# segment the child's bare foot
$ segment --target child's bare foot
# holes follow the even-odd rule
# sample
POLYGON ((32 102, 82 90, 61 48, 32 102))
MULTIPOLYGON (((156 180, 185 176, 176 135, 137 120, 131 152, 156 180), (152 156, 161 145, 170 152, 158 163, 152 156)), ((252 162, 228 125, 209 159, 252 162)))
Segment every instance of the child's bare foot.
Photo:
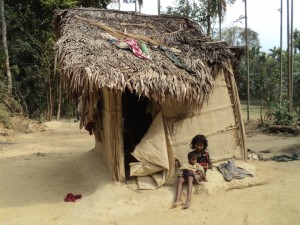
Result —
POLYGON ((186 202, 183 206, 182 208, 184 209, 188 209, 190 205, 190 202, 186 202))
POLYGON ((184 203, 180 201, 178 202, 174 202, 173 204, 173 208, 177 208, 176 207, 183 204, 184 203))

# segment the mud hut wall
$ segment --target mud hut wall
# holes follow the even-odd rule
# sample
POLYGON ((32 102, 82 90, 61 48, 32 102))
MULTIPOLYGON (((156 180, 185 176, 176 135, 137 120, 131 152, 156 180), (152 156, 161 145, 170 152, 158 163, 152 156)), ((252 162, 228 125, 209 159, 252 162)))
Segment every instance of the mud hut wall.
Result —
POLYGON ((230 98, 228 90, 228 86, 225 80, 223 71, 220 71, 215 81, 215 86, 213 91, 206 102, 204 102, 202 109, 197 112, 190 110, 188 106, 183 104, 163 104, 162 108, 164 116, 167 118, 169 128, 172 142, 173 156, 181 161, 186 161, 187 154, 190 150, 190 142, 193 137, 198 134, 204 134, 208 139, 209 145, 208 149, 211 155, 212 161, 217 161, 233 157, 242 158, 242 150, 239 141, 236 140, 238 136, 237 134, 238 130, 236 122, 234 117, 233 104, 230 98))
POLYGON ((123 148, 122 127, 122 108, 121 93, 113 91, 107 88, 103 88, 101 91, 102 99, 101 106, 98 112, 101 116, 101 126, 96 127, 102 127, 101 133, 102 135, 102 142, 96 140, 96 149, 99 151, 112 175, 112 180, 124 181, 125 179, 123 148))

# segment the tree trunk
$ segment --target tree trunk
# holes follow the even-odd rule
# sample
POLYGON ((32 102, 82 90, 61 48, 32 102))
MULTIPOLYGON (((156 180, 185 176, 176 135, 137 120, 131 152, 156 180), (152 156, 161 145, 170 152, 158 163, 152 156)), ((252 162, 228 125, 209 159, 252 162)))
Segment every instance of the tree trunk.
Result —
POLYGON ((293 58, 294 60, 293 53, 293 15, 294 11, 293 6, 293 0, 291 0, 291 22, 290 39, 290 69, 291 89, 291 101, 292 99, 291 106, 291 113, 293 113, 294 99, 293 100, 294 94, 294 87, 293 70, 293 58))
POLYGON ((206 9, 207 13, 206 19, 207 25, 207 36, 209 36, 210 38, 211 34, 211 17, 210 12, 211 14, 210 10, 211 4, 211 0, 207 0, 207 11, 206 9))
POLYGON ((289 99, 288 109, 289 113, 292 113, 293 103, 292 86, 292 81, 291 66, 290 61, 291 59, 290 54, 291 56, 290 41, 290 36, 291 38, 290 31, 290 21, 289 0, 287 0, 287 59, 288 69, 287 73, 288 75, 288 101, 289 99))
POLYGON ((222 22, 222 8, 221 1, 219 0, 218 3, 218 10, 219 24, 219 39, 221 42, 222 38, 222 24, 221 26, 222 22))
POLYGON ((250 83, 249 66, 249 52, 248 39, 248 35, 247 16, 247 0, 244 0, 245 6, 245 33, 246 51, 246 58, 247 76, 247 121, 251 120, 250 119, 250 83))
POLYGON ((12 79, 10 67, 9 58, 8 50, 7 39, 6 26, 5 13, 4 4, 4 0, 0 0, 1 15, 2 25, 2 34, 3 46, 5 53, 5 68, 8 79, 8 94, 11 95, 12 93, 12 79))
MULTIPOLYGON (((61 85, 62 86, 60 77, 59 76, 58 91, 57 89, 58 94, 57 105, 57 116, 56 118, 58 122, 60 120, 61 108, 62 91, 61 85)), ((56 77, 57 61, 57 54, 55 54, 54 65, 54 70, 53 75, 54 73, 53 77, 55 78, 56 77)))
POLYGON ((282 30, 283 26, 283 0, 281 0, 280 17, 280 77, 279 82, 280 80, 279 87, 279 107, 281 110, 282 102, 282 88, 283 84, 282 69, 283 60, 282 59, 282 40, 283 34, 282 30))
POLYGON ((211 37, 211 19, 210 15, 207 15, 207 36, 211 37))
POLYGON ((261 94, 262 92, 261 96, 261 100, 260 115, 261 125, 262 125, 264 124, 263 115, 264 99, 264 82, 263 75, 262 73, 261 82, 261 89, 262 87, 261 94))
POLYGON ((160 0, 157 0, 158 10, 158 15, 160 15, 160 0))
POLYGON ((57 110, 57 121, 58 121, 60 120, 61 108, 62 90, 61 85, 61 79, 59 79, 58 94, 57 110))
POLYGON ((49 69, 47 73, 48 75, 48 120, 51 121, 52 119, 53 102, 52 95, 52 91, 51 78, 50 71, 49 69))

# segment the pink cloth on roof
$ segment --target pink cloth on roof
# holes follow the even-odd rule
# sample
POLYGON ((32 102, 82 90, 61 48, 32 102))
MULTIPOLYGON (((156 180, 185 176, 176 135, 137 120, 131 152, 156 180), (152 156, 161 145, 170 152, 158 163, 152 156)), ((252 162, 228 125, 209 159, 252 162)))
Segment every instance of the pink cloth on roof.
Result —
POLYGON ((125 39, 124 41, 128 44, 133 54, 139 58, 145 59, 149 59, 149 56, 148 56, 142 52, 141 48, 138 45, 137 41, 133 39, 125 39))

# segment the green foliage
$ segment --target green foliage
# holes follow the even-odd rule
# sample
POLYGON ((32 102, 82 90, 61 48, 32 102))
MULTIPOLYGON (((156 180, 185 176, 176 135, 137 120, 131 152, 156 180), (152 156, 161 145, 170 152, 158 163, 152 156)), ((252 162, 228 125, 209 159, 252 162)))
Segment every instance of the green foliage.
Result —
POLYGON ((182 16, 187 17, 192 20, 197 21, 202 23, 205 22, 205 15, 203 11, 203 5, 200 4, 195 1, 192 3, 186 0, 178 0, 176 1, 177 5, 175 7, 171 7, 169 5, 167 8, 166 14, 171 15, 182 16))
POLYGON ((5 128, 10 129, 12 128, 12 124, 10 120, 11 113, 9 111, 20 112, 21 108, 19 104, 15 100, 8 96, 7 95, 7 90, 5 87, 2 77, 0 77, 0 124, 2 124, 5 128))
POLYGON ((300 54, 296 54, 294 58, 294 67, 293 74, 294 82, 293 80, 294 86, 294 90, 293 88, 294 96, 294 104, 298 106, 300 109, 300 54))
POLYGON ((169 15, 173 15, 182 16, 186 17, 194 21, 198 22, 202 29, 208 31, 206 32, 210 33, 211 25, 213 23, 215 23, 215 19, 217 18, 218 14, 218 1, 214 0, 209 3, 206 1, 201 0, 197 1, 182 0, 178 0, 175 2, 178 4, 174 7, 167 7, 167 11, 165 13, 169 15))
POLYGON ((41 4, 46 7, 51 9, 56 8, 69 8, 74 7, 78 5, 78 1, 76 0, 40 0, 41 4))
POLYGON ((300 51, 300 31, 298 29, 294 29, 296 30, 293 32, 294 45, 295 49, 295 53, 298 51, 296 50, 300 51))
POLYGON ((284 101, 282 107, 277 107, 273 113, 272 114, 274 118, 274 123, 277 125, 292 125, 294 121, 293 121, 294 119, 292 114, 288 112, 288 102, 286 101, 284 101))
MULTIPOLYGON (((278 101, 279 95, 278 97, 279 89, 279 65, 278 60, 272 57, 268 54, 260 51, 260 46, 254 46, 249 49, 249 59, 250 81, 250 94, 252 100, 256 100, 260 99, 266 102, 274 102, 278 101)), ((240 65, 240 70, 243 82, 239 82, 239 91, 241 99, 246 99, 246 74, 247 76, 246 69, 246 60, 245 56, 244 56, 240 65)))

